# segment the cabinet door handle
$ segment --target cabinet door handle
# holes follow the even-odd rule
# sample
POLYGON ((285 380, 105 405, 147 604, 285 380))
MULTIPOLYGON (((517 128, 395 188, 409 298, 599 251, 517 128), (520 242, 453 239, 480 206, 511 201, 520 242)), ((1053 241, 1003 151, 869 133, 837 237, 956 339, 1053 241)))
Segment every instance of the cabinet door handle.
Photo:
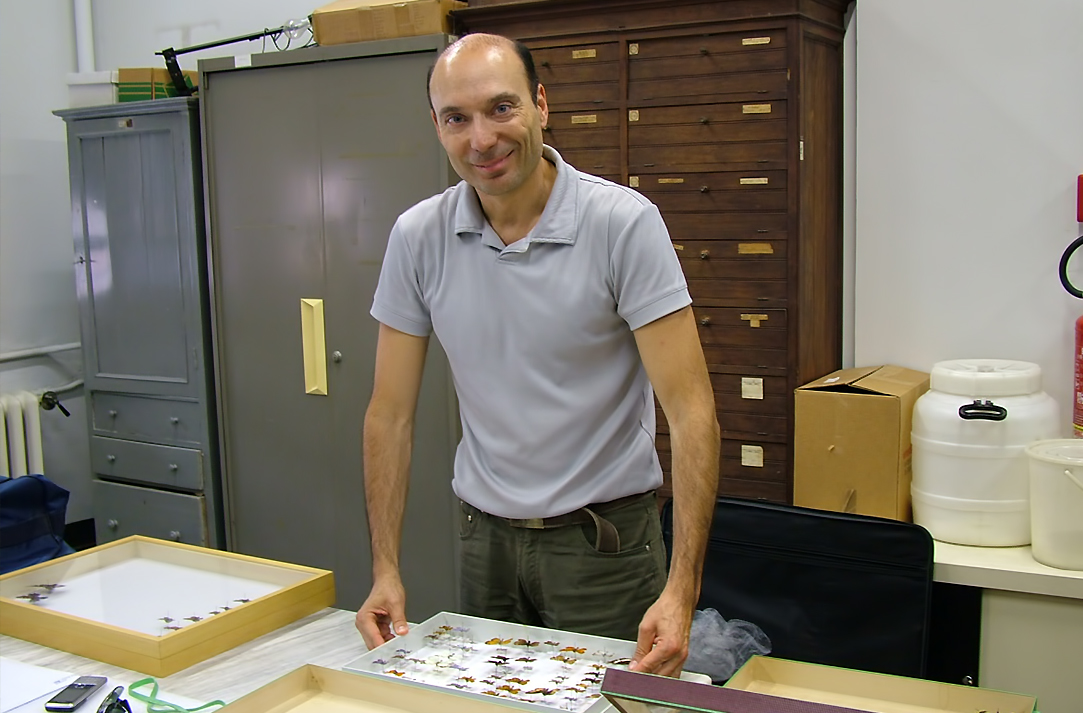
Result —
POLYGON ((705 260, 709 259, 710 255, 710 251, 705 249, 700 252, 699 256, 701 260, 705 260))
POLYGON ((324 307, 322 299, 300 299, 303 362, 304 366, 305 390, 306 394, 328 395, 326 352, 324 318, 324 307))
POLYGON ((178 471, 179 468, 177 464, 173 463, 172 463, 168 465, 169 470, 174 472, 178 471))
POLYGON ((108 414, 111 418, 116 418, 118 414, 119 413, 115 410, 110 410, 109 409, 108 414))
POLYGON ((179 417, 173 416, 174 417, 170 417, 170 423, 174 425, 176 425, 180 423, 180 421, 179 417))
POLYGON ((116 461, 116 456, 112 454, 107 454, 106 458, 108 462, 112 463, 116 461))
POLYGON ((119 521, 115 519, 109 519, 107 522, 107 527, 114 530, 119 527, 119 521))

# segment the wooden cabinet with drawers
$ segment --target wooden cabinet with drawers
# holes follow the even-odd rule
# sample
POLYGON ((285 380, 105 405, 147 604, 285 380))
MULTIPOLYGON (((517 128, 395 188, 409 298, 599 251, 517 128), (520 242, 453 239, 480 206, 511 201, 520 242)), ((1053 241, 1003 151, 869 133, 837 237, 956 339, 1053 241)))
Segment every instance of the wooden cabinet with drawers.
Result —
MULTIPOLYGON (((793 389, 840 367, 841 361, 842 38, 847 0, 471 0, 470 7, 453 13, 460 32, 491 32, 522 40, 531 47, 551 111, 544 139, 577 168, 635 188, 660 207, 685 273, 714 390, 721 435, 720 494, 792 503, 793 389)), ((668 428, 660 408, 657 445, 668 488, 671 461, 668 428)))

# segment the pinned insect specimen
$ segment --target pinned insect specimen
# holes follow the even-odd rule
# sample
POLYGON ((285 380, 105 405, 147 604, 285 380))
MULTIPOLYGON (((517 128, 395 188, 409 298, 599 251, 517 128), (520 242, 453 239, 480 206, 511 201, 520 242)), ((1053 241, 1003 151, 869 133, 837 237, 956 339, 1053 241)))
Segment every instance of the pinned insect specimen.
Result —
POLYGON ((539 645, 539 642, 535 641, 529 641, 523 638, 519 638, 513 643, 517 646, 535 647, 539 645))
POLYGON ((32 603, 38 603, 48 598, 49 595, 38 592, 30 592, 25 594, 19 595, 15 598, 26 600, 32 603))
POLYGON ((31 586, 37 588, 42 589, 49 593, 53 592, 55 589, 64 587, 65 585, 61 583, 49 583, 47 584, 36 584, 31 586))
POLYGON ((159 621, 161 621, 167 624, 171 623, 176 620, 168 616, 164 616, 159 618, 159 621))
POLYGON ((379 666, 387 665, 389 662, 385 659, 375 659, 372 663, 375 665, 381 665, 379 666))
POLYGON ((394 675, 398 677, 401 677, 405 675, 405 672, 403 672, 393 669, 389 669, 385 672, 394 675))
POLYGON ((496 690, 500 691, 501 690, 505 691, 514 695, 518 694, 521 689, 510 686, 506 684, 497 687, 496 690))
POLYGON ((447 684, 450 686, 459 689, 463 689, 467 690, 470 688, 468 685, 460 684, 452 682, 452 683, 447 684))
POLYGON ((572 652, 580 655, 585 654, 587 650, 585 647, 581 648, 579 647, 568 646, 559 650, 562 652, 572 652))
POLYGON ((502 695, 496 691, 492 690, 486 690, 481 692, 482 694, 487 695, 499 697, 502 695))
POLYGON ((631 664, 632 660, 631 658, 618 658, 608 661, 607 663, 614 666, 626 666, 631 664))
POLYGON ((527 657, 521 657, 516 659, 516 661, 521 662, 525 662, 529 663, 537 660, 535 658, 527 657))
POLYGON ((510 677, 506 679, 509 683, 514 683, 520 685, 527 685, 530 681, 515 677, 510 677))
POLYGON ((476 681, 477 680, 473 677, 465 676, 461 677, 458 677, 460 678, 456 680, 466 681, 464 682, 472 683, 476 681))
POLYGON ((562 654, 558 654, 550 658, 552 660, 556 660, 569 665, 574 663, 577 659, 573 657, 569 657, 562 654))
POLYGON ((526 692, 527 695, 538 694, 546 696, 554 695, 557 691, 557 689, 541 688, 536 688, 526 692))
POLYGON ((512 639, 502 639, 495 637, 490 639, 485 642, 488 645, 506 645, 511 643, 512 639))
POLYGON ((249 598, 239 598, 232 601, 240 603, 242 604, 250 602, 252 600, 249 598))
POLYGON ((164 627, 164 628, 168 630, 173 630, 173 631, 181 629, 182 627, 178 625, 168 625, 164 627))

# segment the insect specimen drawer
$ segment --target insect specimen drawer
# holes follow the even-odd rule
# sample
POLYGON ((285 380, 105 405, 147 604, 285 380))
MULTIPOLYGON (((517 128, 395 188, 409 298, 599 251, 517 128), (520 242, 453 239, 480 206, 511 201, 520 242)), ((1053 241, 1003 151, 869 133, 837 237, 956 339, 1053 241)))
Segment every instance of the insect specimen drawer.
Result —
POLYGON ((543 713, 564 711, 597 713, 609 707, 599 691, 607 667, 626 667, 635 649, 634 642, 514 624, 443 612, 413 627, 407 635, 396 638, 374 649, 344 668, 371 677, 400 682, 403 688, 414 687, 453 693, 476 703, 497 699, 506 706, 543 713))
POLYGON ((0 576, 0 633, 155 676, 167 676, 333 604, 335 598, 332 572, 139 536, 133 536, 0 576))

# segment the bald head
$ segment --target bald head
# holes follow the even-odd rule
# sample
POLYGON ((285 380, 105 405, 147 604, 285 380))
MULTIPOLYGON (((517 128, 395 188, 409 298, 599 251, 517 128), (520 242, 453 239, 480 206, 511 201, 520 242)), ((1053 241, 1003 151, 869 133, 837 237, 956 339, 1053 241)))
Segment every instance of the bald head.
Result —
POLYGON ((466 35, 445 48, 428 72, 426 83, 427 97, 431 108, 435 109, 432 104, 432 79, 438 69, 446 70, 449 63, 454 65, 454 60, 463 54, 490 51, 517 55, 522 66, 530 91, 532 101, 537 105, 538 89, 540 82, 529 48, 521 42, 497 35, 479 33, 466 35))

